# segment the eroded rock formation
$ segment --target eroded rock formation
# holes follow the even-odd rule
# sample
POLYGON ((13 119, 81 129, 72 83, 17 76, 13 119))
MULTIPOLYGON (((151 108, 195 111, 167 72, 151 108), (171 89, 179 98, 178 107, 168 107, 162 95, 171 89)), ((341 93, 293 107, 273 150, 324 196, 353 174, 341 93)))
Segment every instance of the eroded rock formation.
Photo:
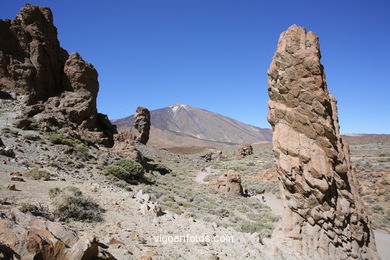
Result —
POLYGON ((0 208, 0 257, 3 256, 3 259, 38 259, 47 260, 52 259, 75 260, 101 259, 114 260, 115 258, 105 251, 98 247, 100 245, 93 236, 84 235, 80 236, 75 232, 57 223, 46 220, 42 218, 23 213, 15 208, 8 208, 4 206, 0 208))
POLYGON ((150 111, 146 108, 142 107, 138 107, 136 110, 136 114, 134 116, 134 127, 138 132, 136 135, 135 140, 145 145, 146 145, 149 139, 150 125, 151 125, 150 116, 150 111))
POLYGON ((49 8, 26 4, 13 20, 0 20, 0 91, 26 96, 25 103, 30 105, 22 116, 22 120, 27 118, 37 122, 47 130, 52 130, 62 128, 68 128, 76 131, 87 130, 81 134, 86 135, 93 141, 101 143, 107 146, 113 146, 113 134, 116 130, 105 115, 97 113, 96 104, 97 93, 99 89, 98 74, 94 67, 89 63, 84 61, 78 53, 69 54, 61 48, 57 36, 57 30, 53 23, 53 16, 49 8))
POLYGON ((280 258, 298 259, 377 259, 374 235, 370 226, 370 220, 365 212, 363 204, 358 194, 354 168, 351 165, 348 145, 340 138, 336 100, 328 91, 323 67, 320 62, 320 53, 318 37, 311 31, 307 33, 304 28, 294 25, 280 35, 275 55, 268 71, 269 112, 268 119, 273 128, 273 148, 276 160, 278 176, 286 202, 285 214, 273 235, 275 245, 275 253, 280 253, 280 258))
POLYGON ((228 171, 222 175, 216 180, 209 183, 209 187, 216 190, 216 191, 225 193, 229 193, 236 196, 242 196, 243 194, 243 189, 241 185, 241 179, 239 174, 233 171, 228 171))
POLYGON ((253 154, 253 147, 249 144, 244 144, 240 146, 237 152, 238 155, 242 157, 245 157, 249 155, 253 154))

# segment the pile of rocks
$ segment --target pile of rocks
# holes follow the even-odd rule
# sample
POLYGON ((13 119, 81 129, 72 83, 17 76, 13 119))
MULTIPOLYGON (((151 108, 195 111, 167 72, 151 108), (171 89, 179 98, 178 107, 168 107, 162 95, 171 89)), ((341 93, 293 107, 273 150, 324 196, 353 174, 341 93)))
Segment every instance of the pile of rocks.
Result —
POLYGON ((114 260, 115 258, 107 252, 101 249, 101 244, 93 236, 85 235, 80 235, 58 223, 53 222, 39 217, 35 217, 30 214, 25 214, 15 208, 2 206, 0 210, 0 254, 6 259, 48 259, 81 260, 92 260, 99 259, 114 260))
POLYGON ((140 212, 144 215, 148 215, 161 216, 163 213, 161 208, 158 202, 156 201, 152 201, 152 200, 149 194, 144 194, 142 190, 141 190, 134 196, 134 200, 138 203, 140 212))

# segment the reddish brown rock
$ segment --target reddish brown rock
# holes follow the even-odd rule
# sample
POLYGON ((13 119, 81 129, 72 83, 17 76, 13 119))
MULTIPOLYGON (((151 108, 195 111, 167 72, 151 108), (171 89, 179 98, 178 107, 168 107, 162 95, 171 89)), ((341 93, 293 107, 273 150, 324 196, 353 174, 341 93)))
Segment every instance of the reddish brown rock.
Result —
POLYGON ((121 132, 115 136, 115 144, 113 147, 113 151, 123 157, 128 158, 141 163, 144 162, 145 159, 141 152, 136 148, 133 139, 134 141, 134 135, 129 131, 123 131, 121 132))
POLYGON ((136 109, 136 113, 134 116, 134 127, 137 131, 135 138, 135 140, 141 143, 146 145, 149 139, 150 125, 151 125, 150 112, 149 110, 143 107, 139 107, 136 109))
POLYGON ((244 195, 243 194, 243 189, 241 185, 241 179, 239 174, 233 171, 227 171, 229 172, 225 173, 216 180, 209 183, 209 187, 219 192, 229 193, 233 195, 240 196, 244 195))
POLYGON ((249 155, 253 154, 253 147, 249 144, 244 144, 240 146, 237 152, 238 155, 242 157, 245 157, 249 155))
POLYGON ((277 167, 278 177, 282 185, 282 192, 287 206, 281 221, 273 235, 273 245, 280 254, 279 258, 300 259, 378 259, 370 220, 358 195, 354 169, 351 165, 348 145, 340 137, 336 100, 328 91, 323 67, 320 62, 320 54, 318 38, 311 30, 308 34, 304 28, 294 25, 280 35, 277 48, 268 72, 269 111, 268 119, 273 128, 273 146, 277 167))
POLYGON ((0 36, 2 40, 0 44, 0 91, 25 96, 27 106, 21 119, 16 125, 28 129, 33 121, 38 122, 42 129, 54 131, 65 128, 77 131, 93 141, 108 146, 113 146, 113 135, 116 131, 106 116, 98 113, 96 107, 96 99, 99 88, 97 72, 92 65, 84 61, 78 53, 69 54, 61 48, 57 36, 57 30, 53 23, 53 16, 49 8, 26 4, 13 20, 0 21, 0 36))
MULTIPOLYGON (((68 260, 89 260, 99 259, 99 250, 98 243, 94 237, 87 235, 80 236, 75 232, 57 223, 52 222, 39 217, 35 217, 21 212, 15 208, 3 208, 0 211, 0 252, 5 252, 9 259, 34 259, 51 260, 55 259, 68 260)), ((104 253, 110 259, 116 259, 106 252, 104 253)))

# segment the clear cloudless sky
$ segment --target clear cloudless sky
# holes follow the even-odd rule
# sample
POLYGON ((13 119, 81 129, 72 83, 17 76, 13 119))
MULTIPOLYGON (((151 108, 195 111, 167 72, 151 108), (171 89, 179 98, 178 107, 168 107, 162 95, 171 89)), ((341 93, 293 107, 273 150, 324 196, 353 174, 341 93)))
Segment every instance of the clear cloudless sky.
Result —
MULTIPOLYGON (((62 47, 71 52, 77 51, 98 70, 100 86, 98 98, 98 108, 100 112, 108 114, 112 120, 133 114, 137 106, 142 105, 152 110, 178 103, 191 105, 222 114, 246 123, 262 127, 269 127, 266 117, 268 108, 267 71, 276 47, 279 34, 293 24, 297 24, 315 32, 320 38, 322 62, 325 67, 329 89, 337 98, 342 133, 390 133, 390 0, 352 0, 348 1, 334 0, 278 0, 118 0, 114 1, 100 0, 39 0, 30 0, 30 3, 50 7, 54 14, 54 20, 62 47)), ((12 19, 27 0, 0 0, 0 19, 12 19)))

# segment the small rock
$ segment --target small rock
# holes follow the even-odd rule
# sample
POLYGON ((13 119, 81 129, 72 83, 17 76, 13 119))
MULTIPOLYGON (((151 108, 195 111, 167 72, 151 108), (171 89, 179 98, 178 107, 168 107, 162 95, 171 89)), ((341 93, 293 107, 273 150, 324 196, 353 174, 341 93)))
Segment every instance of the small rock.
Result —
POLYGON ((24 182, 25 181, 22 177, 16 176, 11 176, 11 181, 15 181, 24 182))
POLYGON ((15 184, 11 184, 7 186, 7 188, 8 190, 17 191, 16 186, 15 184))

